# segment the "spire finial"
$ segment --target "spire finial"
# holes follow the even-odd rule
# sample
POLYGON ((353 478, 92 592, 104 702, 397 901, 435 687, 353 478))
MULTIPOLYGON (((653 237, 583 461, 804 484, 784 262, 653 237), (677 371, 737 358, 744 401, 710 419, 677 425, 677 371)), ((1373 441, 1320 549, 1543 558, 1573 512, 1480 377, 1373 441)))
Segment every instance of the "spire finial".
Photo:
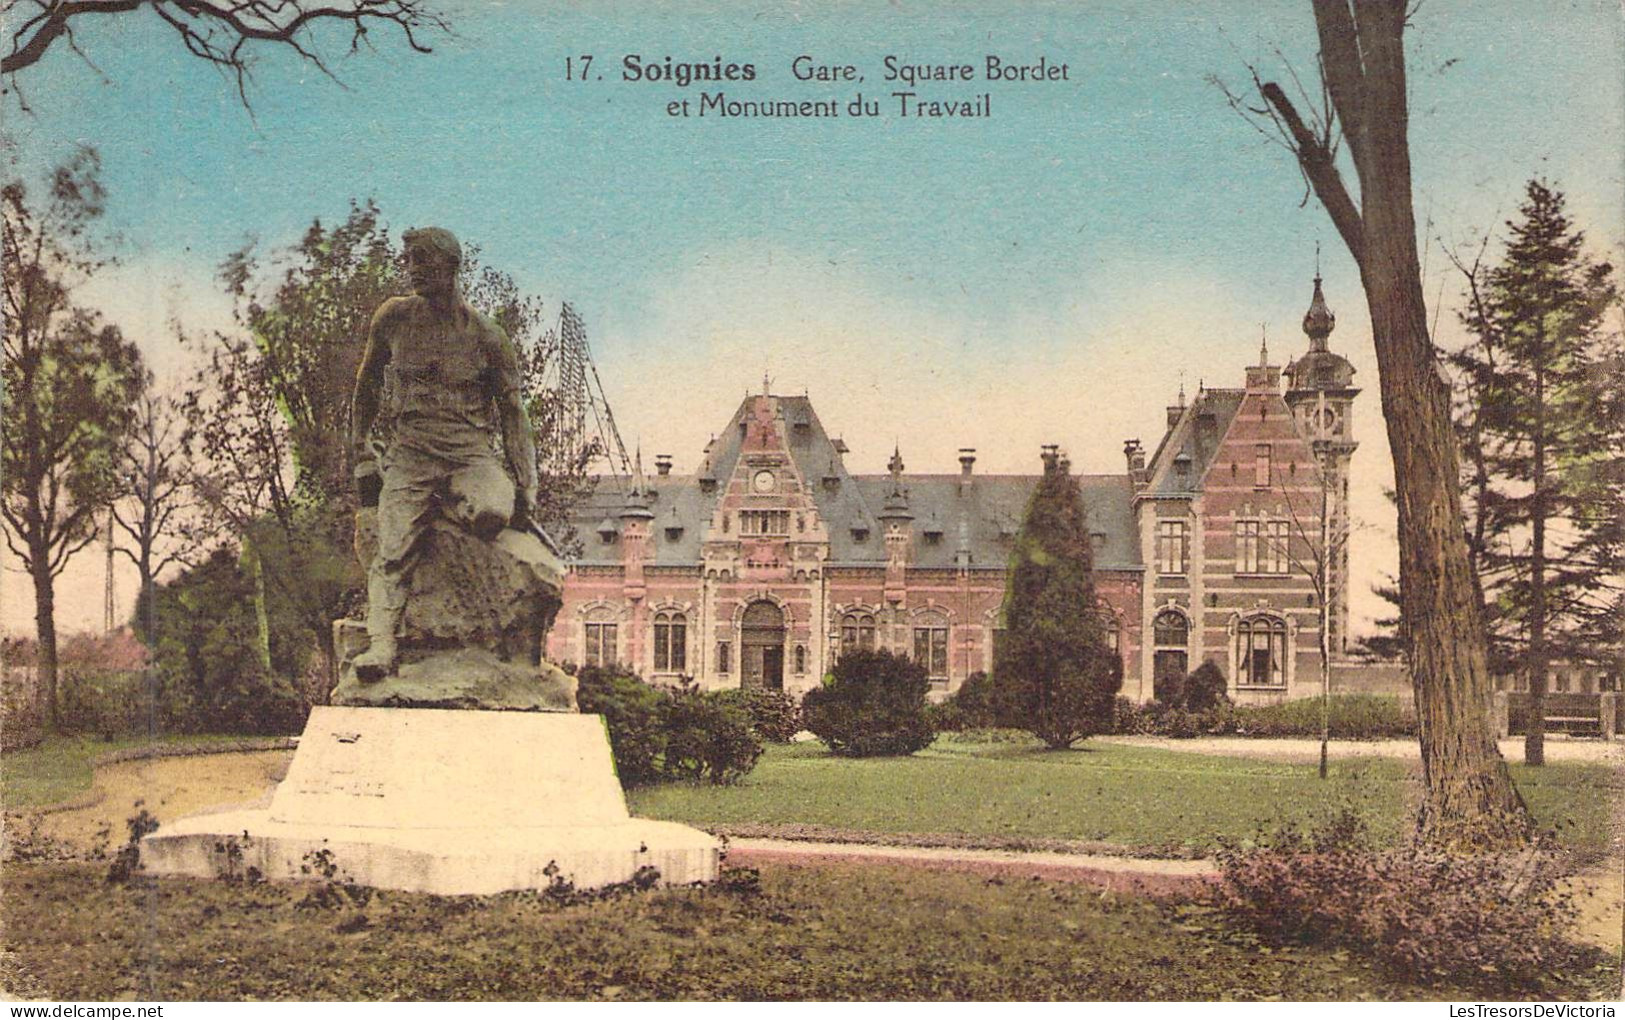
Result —
POLYGON ((1184 376, 1184 372, 1182 369, 1179 374, 1179 385, 1177 403, 1177 407, 1184 408, 1186 405, 1186 398, 1184 376))
POLYGON ((1317 238, 1315 245, 1315 279, 1318 284, 1321 279, 1320 257, 1321 251, 1320 240, 1317 238))
POLYGON ((1311 304, 1303 319, 1303 330, 1310 340, 1312 351, 1323 351, 1327 349, 1327 339, 1335 327, 1335 318, 1326 303, 1322 289, 1322 279, 1319 272, 1317 247, 1317 265, 1314 280, 1311 304))
POLYGON ((770 395, 770 377, 766 368, 764 368, 762 394, 766 396, 770 395))
POLYGON ((1269 364, 1267 345, 1267 323, 1261 323, 1261 341, 1259 365, 1262 367, 1269 364))

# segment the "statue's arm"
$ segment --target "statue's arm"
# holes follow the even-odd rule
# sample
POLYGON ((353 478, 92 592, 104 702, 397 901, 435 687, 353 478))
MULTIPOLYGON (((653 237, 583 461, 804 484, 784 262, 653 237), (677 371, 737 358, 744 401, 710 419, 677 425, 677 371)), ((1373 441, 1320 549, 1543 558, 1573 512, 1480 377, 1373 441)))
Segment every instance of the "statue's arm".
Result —
POLYGON ((519 493, 518 511, 527 516, 534 510, 538 494, 537 463, 534 435, 523 405, 521 390, 521 377, 516 348, 500 327, 491 322, 488 326, 492 334, 493 344, 492 381, 504 446, 519 493))
POLYGON ((390 358, 390 348, 385 324, 390 308, 390 302, 386 301, 373 316, 359 370, 352 400, 350 444, 353 456, 358 469, 373 459, 367 444, 378 413, 384 370, 390 358))

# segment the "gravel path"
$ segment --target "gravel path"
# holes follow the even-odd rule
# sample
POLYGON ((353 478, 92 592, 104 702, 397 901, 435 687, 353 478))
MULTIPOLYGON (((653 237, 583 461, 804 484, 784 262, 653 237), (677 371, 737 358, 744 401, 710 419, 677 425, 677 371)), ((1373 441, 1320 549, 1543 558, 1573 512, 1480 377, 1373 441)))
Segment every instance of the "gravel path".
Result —
POLYGON ((752 865, 761 863, 814 865, 831 863, 896 864, 928 869, 967 872, 1003 879, 1041 879, 1087 883, 1118 891, 1157 894, 1187 892, 1207 882, 1217 871, 1211 860, 1171 860, 1068 853, 933 847, 915 847, 752 838, 735 838, 728 843, 728 862, 734 865, 752 865))

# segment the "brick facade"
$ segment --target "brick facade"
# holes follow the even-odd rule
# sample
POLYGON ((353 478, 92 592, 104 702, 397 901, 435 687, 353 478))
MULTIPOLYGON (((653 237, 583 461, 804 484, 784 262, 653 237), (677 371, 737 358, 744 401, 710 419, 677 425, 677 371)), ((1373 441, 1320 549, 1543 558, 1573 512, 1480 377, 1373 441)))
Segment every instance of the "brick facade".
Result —
MULTIPOLYGON (((827 434, 807 398, 763 394, 747 397, 690 477, 673 475, 663 456, 653 476, 601 481, 575 521, 584 547, 566 579, 565 602, 549 640, 549 657, 578 664, 614 660, 657 682, 690 676, 707 689, 762 684, 800 693, 817 685, 843 647, 872 646, 903 652, 928 663, 939 692, 951 691, 973 672, 990 669, 1009 549, 1038 476, 978 475, 968 448, 956 475, 909 475, 898 452, 885 475, 854 476, 844 468, 845 444, 827 434)), ((1166 432, 1149 460, 1136 439, 1125 444, 1125 473, 1079 476, 1095 550, 1097 592, 1115 620, 1111 635, 1124 662, 1124 694, 1139 701, 1154 697, 1159 678, 1212 660, 1225 673, 1233 698, 1254 702, 1318 692, 1320 599, 1329 598, 1331 654, 1340 659, 1347 641, 1346 478, 1352 452, 1352 367, 1325 347, 1333 323, 1317 281, 1305 327, 1311 350, 1282 370, 1262 351, 1239 389, 1206 389, 1168 409, 1166 432)))

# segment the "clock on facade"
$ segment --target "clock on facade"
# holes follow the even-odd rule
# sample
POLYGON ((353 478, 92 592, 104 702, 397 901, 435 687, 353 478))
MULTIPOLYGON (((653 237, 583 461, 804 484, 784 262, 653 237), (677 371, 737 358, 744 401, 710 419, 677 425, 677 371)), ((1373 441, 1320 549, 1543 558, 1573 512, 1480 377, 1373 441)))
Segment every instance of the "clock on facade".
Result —
POLYGON ((757 493, 769 493, 773 491, 775 484, 775 478, 772 472, 768 470, 760 470, 754 476, 752 482, 753 490, 757 493))

